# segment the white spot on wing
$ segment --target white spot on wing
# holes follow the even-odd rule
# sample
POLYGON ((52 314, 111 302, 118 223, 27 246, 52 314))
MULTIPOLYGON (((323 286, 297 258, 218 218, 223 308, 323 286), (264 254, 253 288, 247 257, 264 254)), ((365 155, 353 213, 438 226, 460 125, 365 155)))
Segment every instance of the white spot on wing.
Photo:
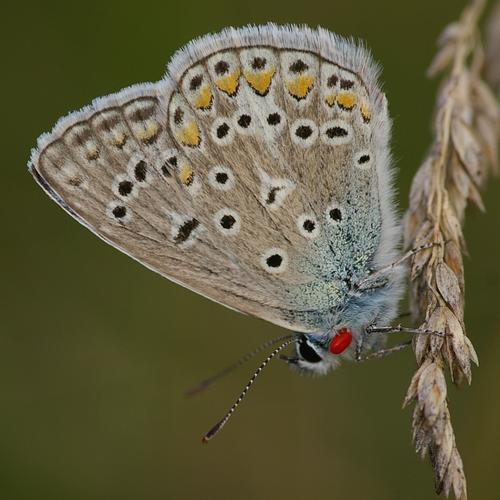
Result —
POLYGON ((218 145, 225 146, 231 143, 234 139, 235 132, 233 124, 231 119, 227 118, 219 117, 212 123, 211 130, 211 137, 214 143, 218 145))
POLYGON ((301 235, 308 239, 313 239, 317 237, 320 232, 320 228, 319 223, 316 218, 313 214, 304 214, 299 216, 297 220, 297 224, 299 231, 301 235))
POLYGON ((122 200, 135 198, 137 195, 139 190, 136 183, 132 180, 131 180, 129 176, 125 174, 119 174, 114 178, 112 185, 112 192, 122 200), (123 187, 128 187, 128 183, 130 183, 131 187, 130 191, 123 192, 123 187))
POLYGON ((343 209, 341 205, 336 202, 331 202, 325 211, 325 215, 328 222, 334 226, 339 224, 344 220, 345 214, 343 209))
POLYGON ((316 124, 312 120, 308 119, 298 119, 293 122, 290 126, 290 135, 293 142, 298 145, 305 148, 312 146, 316 142, 318 135, 318 128, 316 124))
POLYGON ((286 252, 282 249, 273 247, 267 250, 262 254, 260 258, 260 262, 263 268, 267 271, 273 274, 281 273, 285 271, 288 265, 288 257, 286 252))
POLYGON ((194 245, 198 240, 199 235, 203 230, 203 226, 198 223, 194 229, 190 231, 189 235, 185 241, 179 243, 176 240, 183 225, 195 219, 193 217, 180 214, 176 212, 168 212, 171 222, 171 234, 172 242, 176 244, 182 248, 188 248, 194 245))
POLYGON ((214 216, 214 222, 216 227, 218 231, 225 235, 234 235, 238 234, 241 228, 241 219, 239 215, 235 210, 228 208, 224 208, 216 212, 214 216))
POLYGON ((350 124, 345 121, 340 119, 336 119, 323 123, 320 130, 321 138, 324 143, 328 145, 333 145, 333 146, 346 144, 352 141, 353 137, 353 130, 350 124))
POLYGON ((369 150, 364 150, 359 152, 355 155, 355 156, 354 160, 355 166, 364 170, 366 170, 370 169, 373 164, 373 156, 369 150))
POLYGON ((261 180, 260 200, 263 206, 267 207, 274 210, 280 207, 283 203, 288 195, 295 189, 295 185, 291 180, 283 178, 273 178, 261 169, 260 168, 259 173, 261 180))
POLYGON ((132 219, 132 213, 130 209, 121 201, 113 201, 108 204, 106 209, 106 213, 109 218, 113 220, 124 224, 129 223, 132 219))
POLYGON ((208 180, 211 187, 218 190, 224 191, 228 191, 233 188, 235 181, 233 170, 228 167, 224 165, 217 165, 211 169, 208 173, 208 180))

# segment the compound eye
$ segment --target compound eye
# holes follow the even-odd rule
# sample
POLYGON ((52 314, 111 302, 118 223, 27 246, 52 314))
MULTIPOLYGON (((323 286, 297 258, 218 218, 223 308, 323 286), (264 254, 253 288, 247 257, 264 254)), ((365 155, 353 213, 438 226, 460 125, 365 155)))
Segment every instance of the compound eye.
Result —
POLYGON ((336 335, 331 339, 329 346, 329 352, 336 355, 340 354, 346 350, 352 342, 353 336, 351 331, 347 328, 343 328, 338 330, 336 335))
POLYGON ((303 334, 298 341, 298 349, 299 353, 304 360, 310 363, 317 363, 322 361, 323 359, 310 344, 306 337, 303 334))

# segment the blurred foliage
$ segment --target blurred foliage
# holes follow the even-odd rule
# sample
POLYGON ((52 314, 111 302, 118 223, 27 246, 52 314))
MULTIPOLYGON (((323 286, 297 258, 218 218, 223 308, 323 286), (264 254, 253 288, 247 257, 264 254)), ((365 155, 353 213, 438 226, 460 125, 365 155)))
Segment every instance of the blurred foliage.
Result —
MULTIPOLYGON (((165 498, 270 499, 290 498, 412 499, 433 498, 430 464, 419 462, 412 449, 408 410, 399 409, 415 364, 411 351, 359 366, 349 365, 320 380, 298 377, 279 362, 270 367, 224 431, 206 447, 199 442, 202 435, 222 414, 245 382, 253 364, 198 398, 185 399, 182 391, 266 339, 283 333, 277 327, 237 314, 166 281, 95 238, 48 199, 25 172, 25 164, 38 135, 49 129, 60 115, 134 82, 159 79, 170 54, 193 37, 226 26, 270 21, 319 24, 341 34, 364 38, 383 67, 383 78, 394 122, 394 153, 400 172, 397 182, 403 209, 411 179, 430 142, 430 123, 437 83, 425 79, 425 70, 434 53, 436 37, 444 25, 457 17, 464 3, 450 0, 413 2, 356 0, 346 1, 231 2, 224 0, 180 2, 87 1, 83 3, 26 1, 4 4, 1 38, 4 117, 2 124, 2 204, 0 352, 0 496, 17 500, 45 498, 53 500, 165 498)), ((496 474, 500 466, 500 403, 497 397, 500 372, 500 278, 499 185, 494 180, 484 198, 488 214, 470 210, 465 230, 471 258, 466 261, 467 302, 466 321, 482 365, 473 371, 473 387, 450 391, 455 430, 466 468, 470 497, 484 500, 500 498, 496 474)))

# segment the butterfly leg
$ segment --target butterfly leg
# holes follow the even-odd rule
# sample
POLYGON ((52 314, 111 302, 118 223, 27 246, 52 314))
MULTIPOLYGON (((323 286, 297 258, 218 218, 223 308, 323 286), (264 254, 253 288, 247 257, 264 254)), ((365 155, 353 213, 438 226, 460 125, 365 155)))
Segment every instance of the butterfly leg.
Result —
POLYGON ((359 282, 356 287, 357 291, 364 291, 385 286, 387 280, 380 280, 380 277, 403 263, 421 251, 431 248, 437 244, 433 242, 419 246, 408 251, 397 260, 383 267, 372 271, 371 274, 359 282))
POLYGON ((382 334, 405 333, 415 335, 425 334, 426 335, 435 335, 439 337, 445 337, 446 335, 444 332, 436 331, 425 329, 426 330, 404 327, 400 325, 395 326, 379 327, 371 325, 366 328, 364 333, 358 341, 356 348, 356 356, 355 354, 356 361, 361 361, 374 358, 384 357, 384 356, 397 351, 411 344, 411 340, 395 346, 391 348, 379 350, 364 356, 362 355, 364 341, 367 336, 375 334, 382 334))
POLYGON ((399 351, 411 345, 412 340, 409 340, 396 345, 392 347, 375 351, 363 356, 360 353, 356 355, 356 361, 360 362, 367 361, 371 359, 377 359, 382 358, 399 351))
POLYGON ((406 333, 416 335, 422 334, 431 335, 435 335, 440 337, 444 337, 447 335, 443 332, 426 329, 420 329, 410 328, 404 327, 400 325, 395 326, 379 327, 371 325, 366 328, 365 333, 367 335, 376 334, 378 333, 383 334, 402 333, 406 333))

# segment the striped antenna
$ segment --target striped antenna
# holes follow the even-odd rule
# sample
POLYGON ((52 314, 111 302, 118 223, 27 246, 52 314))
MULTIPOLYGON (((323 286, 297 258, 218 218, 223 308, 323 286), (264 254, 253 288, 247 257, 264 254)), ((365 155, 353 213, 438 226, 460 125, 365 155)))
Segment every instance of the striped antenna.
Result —
POLYGON ((222 419, 207 432, 201 441, 206 443, 211 439, 222 429, 234 412, 249 390, 260 373, 277 354, 296 340, 296 335, 290 335, 284 342, 273 351, 269 355, 261 364, 255 372, 237 399, 222 419))
POLYGON ((213 384, 213 383, 227 375, 254 357, 265 349, 290 338, 290 334, 285 336, 281 336, 267 341, 242 357, 232 364, 210 377, 200 382, 199 384, 185 392, 185 396, 192 396, 203 391, 213 384))

